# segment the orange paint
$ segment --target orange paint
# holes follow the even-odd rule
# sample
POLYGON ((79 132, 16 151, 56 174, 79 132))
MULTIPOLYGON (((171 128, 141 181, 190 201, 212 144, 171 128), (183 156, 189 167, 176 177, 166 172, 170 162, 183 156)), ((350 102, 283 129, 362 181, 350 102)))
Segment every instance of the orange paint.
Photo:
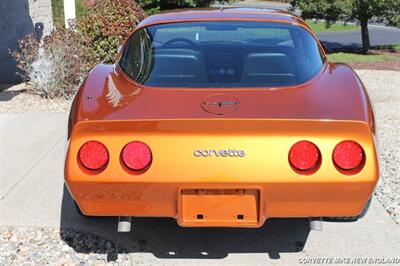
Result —
MULTIPOLYGON (((160 88, 143 86, 129 79, 118 66, 99 65, 90 73, 78 93, 71 110, 69 125, 69 146, 65 167, 65 181, 73 197, 86 215, 97 216, 136 216, 173 217, 183 226, 211 226, 260 227, 267 218, 282 217, 354 216, 360 213, 373 191, 378 179, 378 165, 374 138, 375 126, 372 108, 364 88, 355 73, 347 65, 325 63, 322 70, 312 79, 301 85, 282 88, 206 88, 160 88), (354 140, 363 147, 366 159, 362 169, 351 174, 345 174, 336 168, 332 160, 332 153, 336 145, 343 140, 354 140), (321 154, 321 161, 315 171, 301 173, 293 170, 288 161, 288 154, 292 145, 301 140, 307 140, 317 145, 321 154), (120 155, 125 144, 136 140, 142 141, 150 147, 153 157, 150 167, 140 172, 131 171, 121 162, 120 155), (101 141, 107 148, 110 156, 108 164, 104 169, 96 172, 89 171, 80 164, 77 153, 82 145, 89 140, 101 141), (204 99, 214 94, 225 94, 239 102, 239 106, 222 115, 206 111, 202 105, 204 99), (199 150, 243 150, 247 156, 217 156, 214 151, 211 156, 195 156, 194 151, 199 150), (202 219, 196 219, 198 213, 204 215, 202 219)), ((285 12, 255 12, 228 10, 222 11, 204 11, 163 14, 146 19, 139 27, 175 21, 236 20, 276 21, 295 24, 308 29, 305 23, 298 18, 285 12)))

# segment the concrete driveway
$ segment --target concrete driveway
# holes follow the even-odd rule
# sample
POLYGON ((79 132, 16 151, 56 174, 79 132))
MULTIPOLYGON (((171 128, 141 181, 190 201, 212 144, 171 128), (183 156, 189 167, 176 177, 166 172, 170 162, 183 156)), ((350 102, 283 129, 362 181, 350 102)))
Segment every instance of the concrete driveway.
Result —
POLYGON ((400 255, 400 227, 396 225, 380 204, 374 200, 369 213, 364 219, 353 223, 345 223, 323 222, 323 231, 309 231, 307 219, 278 219, 268 221, 264 227, 257 229, 180 228, 173 219, 161 219, 137 218, 133 220, 133 230, 129 234, 116 234, 117 218, 85 218, 77 215, 68 192, 63 185, 63 159, 65 150, 64 141, 66 136, 67 114, 61 113, 33 113, 29 114, 0 114, 0 178, 1 195, 0 226, 20 226, 72 228, 93 233, 115 241, 125 248, 130 254, 132 264, 152 265, 156 264, 169 265, 259 265, 274 264, 278 265, 300 263, 299 259, 320 257, 349 258, 364 257, 383 258, 393 258, 400 255))

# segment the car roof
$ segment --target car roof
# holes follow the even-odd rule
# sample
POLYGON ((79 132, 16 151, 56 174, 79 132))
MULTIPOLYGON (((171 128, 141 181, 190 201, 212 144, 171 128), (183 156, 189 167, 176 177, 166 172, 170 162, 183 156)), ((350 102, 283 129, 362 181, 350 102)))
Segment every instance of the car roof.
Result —
POLYGON ((145 27, 150 25, 178 22, 205 21, 224 20, 251 21, 283 22, 285 23, 300 24, 303 26, 308 27, 302 19, 288 11, 275 9, 253 8, 240 8, 223 7, 219 8, 199 9, 185 9, 175 10, 150 16, 140 23, 138 27, 145 27))

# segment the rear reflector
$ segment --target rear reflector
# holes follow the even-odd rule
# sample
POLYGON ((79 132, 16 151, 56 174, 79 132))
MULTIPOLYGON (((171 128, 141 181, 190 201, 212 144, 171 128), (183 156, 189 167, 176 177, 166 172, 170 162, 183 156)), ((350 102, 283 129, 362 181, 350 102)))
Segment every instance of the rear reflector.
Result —
POLYGON ((314 144, 308 141, 299 141, 292 146, 289 152, 289 161, 292 166, 296 169, 301 171, 305 171, 310 170, 316 167, 319 161, 320 157, 320 153, 318 147, 314 144))
POLYGON ((333 152, 333 160, 337 167, 344 170, 351 170, 355 169, 361 165, 363 163, 364 159, 364 152, 361 146, 357 143, 353 141, 343 141, 338 144, 335 148, 333 152))
POLYGON ((143 170, 150 165, 150 164, 152 160, 152 154, 150 149, 145 143, 138 141, 134 141, 129 143, 122 149, 121 156, 122 160, 127 167, 132 170, 137 171, 143 170))
POLYGON ((78 154, 79 160, 84 167, 90 170, 99 170, 105 166, 108 162, 109 160, 109 156, 107 148, 101 143, 97 141, 89 141, 82 145, 80 149, 78 154))

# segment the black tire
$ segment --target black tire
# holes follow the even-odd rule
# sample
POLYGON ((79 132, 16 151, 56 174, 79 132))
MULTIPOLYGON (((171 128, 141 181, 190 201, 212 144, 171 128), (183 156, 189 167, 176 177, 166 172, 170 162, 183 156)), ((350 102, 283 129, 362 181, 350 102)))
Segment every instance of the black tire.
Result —
POLYGON ((372 196, 367 202, 364 208, 361 213, 357 216, 341 217, 327 217, 323 220, 329 221, 338 222, 354 222, 364 217, 368 211, 370 207, 372 199, 372 196))

